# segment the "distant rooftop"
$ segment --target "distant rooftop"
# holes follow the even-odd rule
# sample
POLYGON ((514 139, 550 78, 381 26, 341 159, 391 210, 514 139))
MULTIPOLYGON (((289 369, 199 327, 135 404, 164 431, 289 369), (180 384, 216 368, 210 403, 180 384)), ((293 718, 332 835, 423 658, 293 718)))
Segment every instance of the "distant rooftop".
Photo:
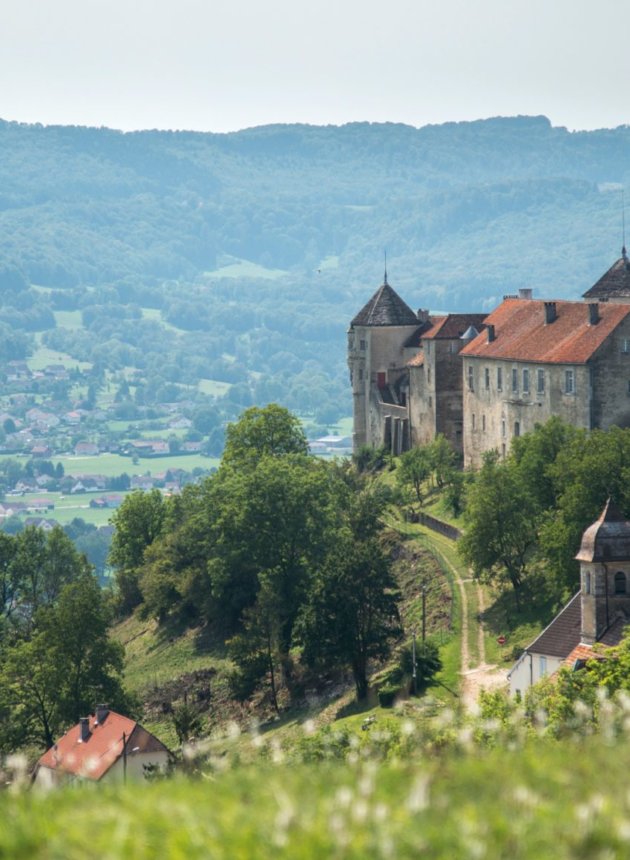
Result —
POLYGON ((406 304, 386 281, 376 292, 351 322, 351 326, 403 326, 418 325, 419 321, 415 312, 406 304))

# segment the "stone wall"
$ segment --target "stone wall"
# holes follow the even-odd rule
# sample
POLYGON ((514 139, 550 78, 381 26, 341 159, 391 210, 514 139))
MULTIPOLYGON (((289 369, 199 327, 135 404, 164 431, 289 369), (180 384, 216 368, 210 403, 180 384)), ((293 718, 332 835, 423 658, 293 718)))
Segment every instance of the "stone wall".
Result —
POLYGON ((512 439, 534 429, 535 425, 545 422, 555 414, 576 427, 591 428, 591 391, 590 368, 585 365, 563 365, 490 359, 466 356, 463 360, 463 403, 464 425, 463 431, 464 461, 465 468, 478 468, 486 451, 497 450, 503 457, 508 452, 512 439), (567 391, 567 373, 571 374, 573 391, 567 391), (542 391, 539 384, 538 372, 542 373, 542 391))

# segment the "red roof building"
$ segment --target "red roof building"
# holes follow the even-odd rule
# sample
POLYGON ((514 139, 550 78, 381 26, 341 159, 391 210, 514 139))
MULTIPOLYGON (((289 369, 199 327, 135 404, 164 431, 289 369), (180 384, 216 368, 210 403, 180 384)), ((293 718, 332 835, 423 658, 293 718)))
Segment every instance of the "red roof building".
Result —
POLYGON ((81 720, 64 734, 37 762, 33 780, 40 784, 58 784, 77 779, 85 779, 93 781, 124 782, 128 779, 144 778, 147 766, 166 767, 170 753, 165 745, 133 719, 110 710, 105 706, 97 706, 94 714, 81 720))
POLYGON ((463 362, 464 462, 466 467, 479 467, 485 452, 495 450, 505 456, 513 438, 533 429, 555 415, 576 426, 587 429, 630 426, 630 304, 592 302, 542 301, 525 298, 509 297, 485 319, 485 329, 460 350, 463 362))

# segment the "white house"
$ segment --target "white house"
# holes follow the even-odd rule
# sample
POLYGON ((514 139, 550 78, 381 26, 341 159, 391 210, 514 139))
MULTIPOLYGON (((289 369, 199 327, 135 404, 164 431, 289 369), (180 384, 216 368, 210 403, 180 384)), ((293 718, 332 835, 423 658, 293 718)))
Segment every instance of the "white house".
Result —
POLYGON ((137 722, 113 711, 104 705, 98 705, 93 715, 83 718, 50 748, 38 761, 34 775, 34 783, 44 785, 55 785, 76 780, 86 780, 111 783, 142 779, 148 766, 166 767, 170 754, 166 746, 137 722))
POLYGON ((540 635, 529 645, 508 674, 511 695, 522 694, 533 684, 558 670, 562 665, 573 666, 580 665, 587 659, 594 643, 609 647, 620 644, 626 626, 630 621, 630 522, 609 498, 601 515, 584 533, 576 559, 580 562, 581 588, 540 635))

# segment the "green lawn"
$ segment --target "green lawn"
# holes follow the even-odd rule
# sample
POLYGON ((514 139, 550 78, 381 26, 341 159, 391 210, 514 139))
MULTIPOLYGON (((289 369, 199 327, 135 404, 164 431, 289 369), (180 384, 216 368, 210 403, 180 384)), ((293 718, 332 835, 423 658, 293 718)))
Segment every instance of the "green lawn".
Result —
POLYGON ((118 454, 107 453, 102 455, 81 457, 73 456, 52 456, 53 463, 61 462, 66 474, 96 474, 112 477, 125 473, 131 476, 136 475, 155 475, 166 471, 172 468, 180 468, 190 472, 197 467, 208 470, 219 465, 219 459, 207 457, 199 454, 185 455, 174 455, 156 458, 140 458, 136 466, 132 459, 118 454))
MULTIPOLYGON (((17 497, 8 497, 7 501, 10 505, 12 498, 21 503, 29 504, 34 500, 48 499, 54 504, 54 510, 39 512, 31 516, 40 516, 57 521, 60 525, 64 525, 70 522, 75 518, 80 518, 89 523, 99 526, 107 525, 114 509, 99 509, 90 507, 90 500, 109 493, 112 491, 104 491, 100 493, 91 493, 71 495, 65 495, 58 493, 44 492, 28 494, 17 497)), ((125 492, 115 494, 125 496, 125 492)))
POLYGON ((60 327, 70 329, 83 329, 82 314, 80 310, 74 311, 54 311, 54 315, 57 327, 60 327))
POLYGON ((215 397, 222 397, 229 391, 233 384, 226 382, 204 378, 199 381, 198 386, 199 392, 215 397))
POLYGON ((91 368, 91 363, 78 361, 67 354, 56 350, 52 350, 44 346, 39 346, 38 348, 28 360, 28 364, 31 370, 41 370, 50 364, 61 364, 70 369, 76 367, 83 369, 91 368))

